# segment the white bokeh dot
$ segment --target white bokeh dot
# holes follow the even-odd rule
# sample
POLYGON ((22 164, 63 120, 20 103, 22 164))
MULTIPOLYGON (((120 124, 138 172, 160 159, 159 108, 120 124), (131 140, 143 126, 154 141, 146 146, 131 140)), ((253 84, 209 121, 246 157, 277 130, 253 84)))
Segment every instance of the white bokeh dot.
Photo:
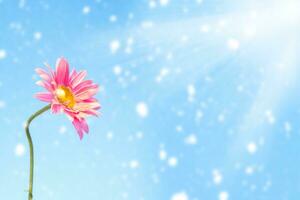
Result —
POLYGON ((185 193, 187 192, 179 192, 174 194, 173 194, 171 198, 171 200, 188 200, 189 199, 187 194, 185 193))
POLYGON ((25 153, 25 146, 22 144, 20 143, 16 145, 15 150, 15 155, 19 157, 23 156, 25 153))
POLYGON ((148 107, 146 103, 144 102, 139 102, 136 106, 136 111, 139 116, 143 118, 147 117, 148 115, 148 107))

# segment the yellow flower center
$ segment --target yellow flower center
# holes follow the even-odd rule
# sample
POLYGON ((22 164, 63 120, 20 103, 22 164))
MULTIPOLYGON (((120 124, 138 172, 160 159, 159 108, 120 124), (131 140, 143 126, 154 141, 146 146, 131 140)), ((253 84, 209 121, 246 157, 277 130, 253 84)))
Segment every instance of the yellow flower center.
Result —
POLYGON ((68 107, 69 108, 73 108, 76 102, 75 101, 74 95, 73 94, 71 90, 67 87, 63 86, 59 86, 55 91, 55 94, 59 102, 64 105, 68 107))

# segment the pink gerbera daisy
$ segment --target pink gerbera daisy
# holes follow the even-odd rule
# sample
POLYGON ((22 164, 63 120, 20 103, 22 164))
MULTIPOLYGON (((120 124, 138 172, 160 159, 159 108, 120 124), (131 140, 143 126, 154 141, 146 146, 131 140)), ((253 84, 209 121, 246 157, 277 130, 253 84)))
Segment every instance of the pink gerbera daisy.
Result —
POLYGON ((74 126, 81 140, 83 137, 84 133, 88 133, 89 129, 85 119, 88 116, 92 115, 97 116, 97 110, 100 109, 100 105, 98 101, 94 97, 98 90, 98 85, 94 83, 90 80, 84 80, 85 76, 87 75, 86 71, 77 72, 73 70, 69 73, 69 65, 66 59, 62 58, 58 58, 56 64, 56 71, 54 71, 48 66, 48 72, 40 68, 37 68, 36 71, 42 79, 36 83, 45 88, 48 92, 37 93, 36 96, 39 100, 50 103, 51 105, 51 109, 53 113, 59 113, 63 112, 71 119, 74 126))

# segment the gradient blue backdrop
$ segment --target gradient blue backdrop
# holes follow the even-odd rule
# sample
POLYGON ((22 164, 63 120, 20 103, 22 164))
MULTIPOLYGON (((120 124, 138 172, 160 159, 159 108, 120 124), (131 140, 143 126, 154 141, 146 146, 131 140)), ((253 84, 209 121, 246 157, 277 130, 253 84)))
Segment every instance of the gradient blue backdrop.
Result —
POLYGON ((36 160, 34 191, 34 200, 118 200, 122 199, 139 200, 298 200, 300 191, 299 157, 300 89, 299 73, 300 5, 298 0, 143 0, 123 1, 119 0, 61 1, 0 0, 0 180, 0 200, 23 200, 27 197, 29 157, 28 146, 23 127, 28 116, 45 105, 34 98, 34 93, 43 90, 34 84, 39 79, 33 70, 47 61, 53 68, 57 58, 64 55, 73 67, 88 70, 88 77, 98 83, 101 89, 97 96, 102 104, 101 117, 89 119, 90 133, 80 140, 70 122, 64 115, 45 114, 33 122, 31 132, 35 146, 36 160))

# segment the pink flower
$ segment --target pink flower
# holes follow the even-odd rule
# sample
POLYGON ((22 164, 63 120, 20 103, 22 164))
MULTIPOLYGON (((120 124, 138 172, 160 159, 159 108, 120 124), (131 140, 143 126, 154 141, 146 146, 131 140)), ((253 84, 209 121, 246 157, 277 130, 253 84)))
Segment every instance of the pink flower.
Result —
POLYGON ((50 103, 51 105, 51 109, 53 113, 59 113, 63 112, 71 119, 74 126, 81 140, 84 134, 84 133, 88 133, 89 129, 87 124, 85 118, 91 115, 98 116, 97 110, 100 109, 100 103, 93 97, 98 91, 98 85, 94 83, 90 80, 84 80, 85 76, 87 75, 86 71, 77 72, 73 70, 69 73, 69 65, 66 59, 62 58, 58 58, 56 64, 56 71, 54 71, 48 66, 48 72, 40 68, 37 68, 36 71, 43 80, 37 82, 38 85, 44 87, 48 92, 37 93, 36 96, 39 100, 50 103))

